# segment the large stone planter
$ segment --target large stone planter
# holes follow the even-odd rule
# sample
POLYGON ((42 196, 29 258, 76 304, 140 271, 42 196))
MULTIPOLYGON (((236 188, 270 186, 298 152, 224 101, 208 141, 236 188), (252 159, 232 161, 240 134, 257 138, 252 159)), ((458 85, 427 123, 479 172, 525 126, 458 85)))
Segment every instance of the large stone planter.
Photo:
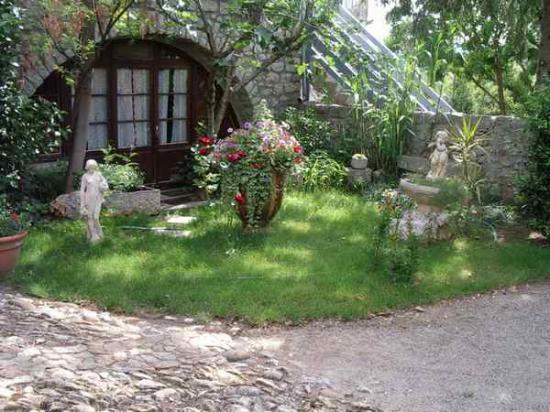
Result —
MULTIPOLYGON (((159 213, 161 209, 161 195, 159 189, 146 189, 132 192, 123 192, 113 191, 108 194, 103 205, 103 209, 114 216, 125 215, 136 213, 140 213, 153 215, 159 213)), ((79 192, 77 191, 59 196, 52 202, 51 207, 55 214, 72 219, 76 219, 80 218, 80 199, 79 192)))
POLYGON ((425 212, 437 211, 441 211, 442 207, 437 203, 436 198, 440 191, 440 189, 436 187, 418 184, 412 182, 406 179, 401 179, 399 185, 400 190, 414 201, 418 205, 418 209, 425 212))
POLYGON ((17 263, 19 257, 22 244, 28 233, 27 231, 23 231, 15 235, 4 237, 0 237, 0 275, 4 275, 12 271, 15 267, 17 263))
MULTIPOLYGON (((257 207, 257 212, 259 213, 260 217, 258 221, 258 227, 266 227, 276 215, 281 207, 284 193, 285 174, 277 171, 273 171, 272 174, 270 195, 264 204, 257 207)), ((246 204, 238 205, 237 212, 242 224, 243 229, 248 231, 255 228, 250 227, 248 220, 248 209, 246 204)), ((241 188, 241 192, 246 196, 246 188, 241 188)))

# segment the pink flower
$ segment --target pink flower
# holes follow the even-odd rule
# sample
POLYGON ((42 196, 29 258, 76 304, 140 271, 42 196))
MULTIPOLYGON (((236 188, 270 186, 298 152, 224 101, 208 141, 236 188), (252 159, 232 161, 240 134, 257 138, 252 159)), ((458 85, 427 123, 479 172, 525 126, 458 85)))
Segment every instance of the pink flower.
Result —
POLYGON ((210 150, 206 147, 204 147, 199 150, 198 151, 199 154, 203 156, 204 156, 208 155, 209 151, 210 150))
POLYGON ((295 146, 293 148, 294 153, 302 154, 303 152, 303 148, 299 145, 295 146))

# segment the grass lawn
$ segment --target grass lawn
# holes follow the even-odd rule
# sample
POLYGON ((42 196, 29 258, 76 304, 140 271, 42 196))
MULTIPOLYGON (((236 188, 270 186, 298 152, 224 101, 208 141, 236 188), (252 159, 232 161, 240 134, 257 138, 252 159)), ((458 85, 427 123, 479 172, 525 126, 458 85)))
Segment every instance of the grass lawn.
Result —
POLYGON ((255 323, 270 321, 301 320, 325 317, 351 318, 364 316, 370 312, 430 302, 440 299, 550 277, 550 250, 521 241, 499 245, 493 242, 462 239, 423 246, 420 250, 420 268, 414 285, 393 285, 384 274, 372 270, 368 251, 377 216, 374 206, 354 196, 338 193, 289 194, 279 215, 265 232, 242 236, 236 219, 231 222, 220 214, 218 207, 207 207, 191 212, 200 218, 188 227, 194 234, 189 238, 174 238, 141 231, 129 231, 119 228, 124 225, 164 225, 161 220, 145 217, 103 218, 106 240, 93 247, 87 244, 83 222, 60 221, 33 230, 26 242, 19 267, 9 281, 32 294, 62 300, 91 300, 107 308, 131 311, 137 308, 155 308, 163 311, 207 317, 237 317, 255 323))

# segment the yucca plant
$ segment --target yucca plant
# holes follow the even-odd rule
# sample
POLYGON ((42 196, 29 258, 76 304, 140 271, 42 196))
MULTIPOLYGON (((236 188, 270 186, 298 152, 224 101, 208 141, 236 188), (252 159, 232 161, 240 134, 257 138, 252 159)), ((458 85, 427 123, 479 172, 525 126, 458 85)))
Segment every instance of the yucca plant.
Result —
POLYGON ((468 188, 472 196, 481 204, 481 186, 486 180, 481 166, 479 162, 479 156, 487 153, 482 145, 486 139, 477 135, 478 129, 481 122, 481 117, 475 124, 470 117, 463 116, 461 125, 457 125, 449 121, 450 143, 450 149, 453 158, 459 165, 459 175, 468 188))

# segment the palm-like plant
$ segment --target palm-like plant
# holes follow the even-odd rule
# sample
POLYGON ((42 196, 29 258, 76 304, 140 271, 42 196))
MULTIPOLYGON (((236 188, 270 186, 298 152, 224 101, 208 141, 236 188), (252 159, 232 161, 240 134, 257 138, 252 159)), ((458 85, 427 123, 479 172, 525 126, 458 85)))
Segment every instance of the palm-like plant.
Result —
POLYGON ((460 177, 464 182, 472 194, 480 204, 481 200, 481 192, 480 194, 481 185, 485 180, 483 176, 483 171, 479 161, 480 154, 487 154, 482 145, 486 139, 478 136, 477 133, 481 118, 474 124, 471 118, 464 116, 460 126, 450 122, 449 125, 450 138, 451 142, 450 147, 453 159, 459 164, 460 177))

